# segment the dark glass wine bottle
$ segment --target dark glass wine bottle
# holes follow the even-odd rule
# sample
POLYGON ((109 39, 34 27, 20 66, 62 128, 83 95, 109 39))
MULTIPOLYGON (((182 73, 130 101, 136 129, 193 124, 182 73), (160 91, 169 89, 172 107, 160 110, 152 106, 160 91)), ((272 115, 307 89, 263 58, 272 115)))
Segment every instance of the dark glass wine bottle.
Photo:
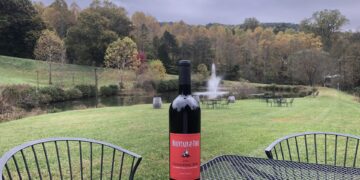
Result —
POLYGON ((189 60, 181 60, 179 63, 179 94, 171 104, 169 110, 169 160, 170 179, 179 180, 187 180, 200 179, 200 137, 201 117, 201 113, 199 103, 191 96, 191 64, 189 60))

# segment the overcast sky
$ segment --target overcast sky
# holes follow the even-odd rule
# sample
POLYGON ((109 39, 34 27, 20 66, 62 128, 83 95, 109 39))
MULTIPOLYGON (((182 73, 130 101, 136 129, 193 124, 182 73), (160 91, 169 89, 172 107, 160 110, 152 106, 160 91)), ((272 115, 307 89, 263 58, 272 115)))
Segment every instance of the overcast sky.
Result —
MULTIPOLYGON (((325 9, 337 9, 351 21, 342 30, 355 30, 360 31, 360 0, 112 0, 117 4, 124 7, 130 15, 137 11, 141 11, 156 17, 160 21, 177 21, 182 20, 190 24, 205 24, 209 23, 236 24, 241 24, 246 17, 255 17, 261 22, 285 22, 298 23, 303 19, 311 16, 313 12, 325 9)), ((90 4, 91 0, 66 0, 69 4, 74 1, 78 3, 82 8, 86 8, 90 4)), ((35 0, 38 1, 43 1, 46 5, 54 1, 52 0, 35 0)))

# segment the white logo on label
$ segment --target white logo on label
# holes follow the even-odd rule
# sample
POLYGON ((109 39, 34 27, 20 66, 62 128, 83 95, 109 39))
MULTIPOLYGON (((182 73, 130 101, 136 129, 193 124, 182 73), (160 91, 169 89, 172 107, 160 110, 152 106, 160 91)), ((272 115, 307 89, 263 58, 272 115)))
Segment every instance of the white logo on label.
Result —
POLYGON ((172 140, 172 146, 177 147, 191 148, 192 147, 198 147, 200 143, 199 144, 199 140, 185 141, 180 141, 172 140))
POLYGON ((184 149, 186 150, 182 153, 182 157, 189 158, 187 157, 191 157, 190 156, 188 149, 184 149))

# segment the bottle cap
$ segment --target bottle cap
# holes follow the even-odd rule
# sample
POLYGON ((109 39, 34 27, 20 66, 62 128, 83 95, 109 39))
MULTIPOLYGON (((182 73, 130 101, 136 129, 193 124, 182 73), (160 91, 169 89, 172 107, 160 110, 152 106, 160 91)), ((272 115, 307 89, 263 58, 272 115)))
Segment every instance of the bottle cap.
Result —
POLYGON ((182 85, 190 85, 191 83, 191 61, 189 60, 181 60, 178 62, 179 70, 179 84, 182 85))
POLYGON ((180 60, 178 63, 179 66, 190 66, 191 65, 191 61, 189 60, 180 60))

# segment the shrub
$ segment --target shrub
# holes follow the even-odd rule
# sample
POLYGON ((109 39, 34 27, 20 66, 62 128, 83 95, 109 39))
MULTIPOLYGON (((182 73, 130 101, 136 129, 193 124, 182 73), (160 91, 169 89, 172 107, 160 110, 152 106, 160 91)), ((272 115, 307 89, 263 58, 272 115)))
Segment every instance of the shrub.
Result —
POLYGON ((160 60, 153 60, 149 62, 149 67, 152 73, 154 74, 155 78, 162 79, 164 78, 166 74, 166 70, 163 64, 160 60))
POLYGON ((308 93, 305 91, 301 91, 298 93, 299 97, 303 97, 307 96, 308 93))
POLYGON ((151 72, 147 71, 146 71, 142 74, 141 74, 137 77, 137 81, 135 83, 133 87, 142 89, 147 92, 155 92, 157 88, 157 84, 156 80, 154 80, 151 72))
POLYGON ((242 86, 232 88, 232 93, 237 94, 237 98, 243 99, 247 99, 253 97, 252 94, 254 94, 258 92, 258 89, 252 86, 247 85, 245 84, 241 85, 242 86))
POLYGON ((176 80, 172 79, 174 80, 160 81, 157 87, 157 91, 160 92, 165 92, 176 91, 178 88, 178 80, 176 80))
POLYGON ((207 86, 207 81, 205 81, 193 79, 191 82, 192 89, 198 89, 202 87, 207 86))
POLYGON ((107 86, 104 86, 100 87, 100 94, 103 96, 111 96, 112 94, 112 90, 107 86))
POLYGON ((53 101, 52 100, 52 99, 50 95, 46 94, 39 94, 38 99, 39 104, 47 104, 53 101))
POLYGON ((50 103, 51 102, 56 102, 65 101, 67 98, 65 92, 62 88, 53 86, 47 86, 49 87, 44 87, 39 89, 39 94, 43 95, 47 95, 51 97, 50 103))
POLYGON ((354 88, 353 87, 353 92, 355 95, 356 96, 360 96, 360 87, 359 86, 354 88))
POLYGON ((263 87, 265 91, 276 91, 277 87, 275 84, 273 84, 263 87))
POLYGON ((298 86, 293 86, 292 90, 294 93, 298 93, 300 91, 300 87, 298 86))
POLYGON ((54 107, 55 108, 49 109, 48 108, 47 113, 56 113, 64 111, 58 108, 54 107))
MULTIPOLYGON (((2 114, 11 113, 13 111, 13 107, 6 103, 2 98, 1 96, 0 99, 0 115, 2 114)), ((0 119, 1 121, 1 117, 0 119)))
POLYGON ((102 96, 112 96, 117 95, 119 88, 117 85, 110 85, 108 86, 103 86, 100 88, 100 92, 102 96))
POLYGON ((85 85, 76 85, 75 88, 79 89, 82 93, 83 97, 87 98, 90 97, 95 97, 96 93, 96 87, 93 85, 89 85, 83 84, 85 85))
POLYGON ((273 84, 269 85, 263 86, 258 86, 257 89, 261 91, 266 91, 263 93, 272 95, 279 94, 279 93, 285 97, 304 97, 312 94, 313 88, 309 88, 301 86, 287 85, 280 85, 273 84))
POLYGON ((83 96, 82 92, 78 89, 76 88, 73 88, 69 89, 65 91, 67 99, 67 100, 71 100, 78 99, 82 98, 83 96))
POLYGON ((200 80, 206 80, 208 78, 209 74, 209 72, 206 65, 202 63, 203 64, 199 64, 197 67, 197 72, 200 76, 200 80))
POLYGON ((290 86, 285 86, 284 89, 286 92, 291 92, 292 91, 292 87, 290 86))
POLYGON ((312 93, 314 93, 318 91, 318 89, 314 87, 311 89, 312 93))
POLYGON ((25 108, 30 108, 38 106, 38 96, 36 92, 36 88, 26 85, 11 85, 13 86, 8 86, 4 88, 1 95, 3 100, 4 101, 10 105, 25 108))
POLYGON ((138 81, 135 85, 134 87, 137 88, 141 88, 147 92, 151 92, 155 90, 157 86, 157 83, 153 80, 146 80, 142 81, 138 81))

